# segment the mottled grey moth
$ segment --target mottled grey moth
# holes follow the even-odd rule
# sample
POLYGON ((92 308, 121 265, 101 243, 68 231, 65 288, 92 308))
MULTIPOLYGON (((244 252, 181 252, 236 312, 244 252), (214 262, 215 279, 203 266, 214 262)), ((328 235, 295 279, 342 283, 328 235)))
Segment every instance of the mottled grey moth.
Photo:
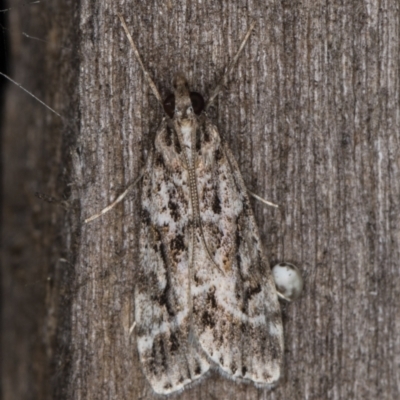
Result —
MULTIPOLYGON (((143 371, 155 392, 166 395, 179 391, 214 370, 235 381, 252 383, 259 387, 270 387, 280 378, 283 350, 283 331, 278 296, 268 263, 265 257, 246 188, 237 164, 228 145, 220 136, 217 128, 207 116, 206 109, 221 89, 223 82, 216 88, 206 104, 200 94, 190 91, 185 77, 179 73, 173 82, 173 93, 163 103, 165 114, 157 131, 154 145, 150 151, 142 175, 140 246, 140 262, 135 297, 135 318, 138 349, 143 371)), ((121 15, 122 23, 147 79, 158 100, 162 102, 159 92, 144 68, 138 52, 121 15)), ((251 32, 254 23, 241 43, 239 51, 227 69, 224 79, 231 70, 251 32)))

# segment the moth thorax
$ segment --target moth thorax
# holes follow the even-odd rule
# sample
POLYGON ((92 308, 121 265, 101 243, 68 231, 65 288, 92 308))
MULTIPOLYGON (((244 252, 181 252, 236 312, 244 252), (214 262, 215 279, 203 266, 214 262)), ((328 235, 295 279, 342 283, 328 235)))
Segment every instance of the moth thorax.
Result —
POLYGON ((188 156, 190 162, 191 162, 192 152, 192 137, 193 129, 195 129, 194 125, 191 120, 187 120, 182 123, 181 124, 181 130, 183 142, 183 145, 185 149, 188 156))

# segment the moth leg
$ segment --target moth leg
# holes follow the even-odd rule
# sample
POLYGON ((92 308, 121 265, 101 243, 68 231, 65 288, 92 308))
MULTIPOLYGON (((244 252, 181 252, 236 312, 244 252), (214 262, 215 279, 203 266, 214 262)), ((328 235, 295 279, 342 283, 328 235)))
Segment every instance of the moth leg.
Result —
POLYGON ((107 212, 111 210, 119 203, 123 200, 131 189, 143 178, 144 174, 144 169, 140 174, 140 176, 130 185, 127 188, 122 194, 118 196, 116 200, 109 205, 97 214, 94 215, 86 219, 85 219, 84 223, 87 223, 92 221, 107 213, 107 212))
POLYGON ((129 335, 130 337, 133 332, 136 326, 136 321, 134 321, 129 330, 129 335))
POLYGON ((255 26, 257 22, 253 21, 250 26, 240 45, 240 46, 235 56, 229 64, 222 78, 208 100, 205 107, 206 111, 222 89, 226 82, 228 76, 232 71, 247 41, 250 36, 251 32, 255 26))
POLYGON ((163 102, 160 94, 156 86, 145 68, 142 61, 139 53, 131 35, 128 30, 124 17, 119 12, 118 15, 124 30, 130 43, 136 58, 140 65, 147 81, 153 93, 161 105, 163 105, 163 102))
POLYGON ((253 197, 258 200, 267 205, 270 206, 277 208, 279 208, 279 206, 278 205, 268 201, 259 196, 247 189, 248 193, 253 197))

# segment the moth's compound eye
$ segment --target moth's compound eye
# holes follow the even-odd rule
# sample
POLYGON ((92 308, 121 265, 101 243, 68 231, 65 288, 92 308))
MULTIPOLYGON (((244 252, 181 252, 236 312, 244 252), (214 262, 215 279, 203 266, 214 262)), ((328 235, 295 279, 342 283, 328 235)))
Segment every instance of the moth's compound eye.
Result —
POLYGON ((297 267, 292 264, 283 262, 278 264, 273 267, 272 272, 275 283, 279 296, 287 301, 291 301, 299 297, 302 291, 303 287, 303 279, 300 272, 297 267))
POLYGON ((190 95, 190 97, 193 109, 196 115, 200 115, 204 108, 205 107, 205 103, 203 98, 202 95, 196 92, 191 92, 190 95))
POLYGON ((170 94, 164 101, 163 105, 165 113, 171 118, 173 118, 175 109, 175 98, 174 94, 170 94))

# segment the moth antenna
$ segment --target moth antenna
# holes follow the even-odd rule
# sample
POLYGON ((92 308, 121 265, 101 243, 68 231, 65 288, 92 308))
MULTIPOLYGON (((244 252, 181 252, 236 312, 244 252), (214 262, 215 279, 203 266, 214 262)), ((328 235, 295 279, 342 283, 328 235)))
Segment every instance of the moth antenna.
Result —
POLYGON ((145 68, 142 61, 139 53, 131 35, 127 27, 124 17, 119 13, 117 13, 127 37, 130 43, 136 58, 139 63, 141 67, 145 77, 153 93, 161 105, 162 107, 163 103, 163 102, 160 94, 156 86, 145 68))
POLYGON ((21 89, 27 93, 37 101, 40 103, 52 112, 58 116, 63 119, 63 117, 57 112, 41 100, 32 93, 30 92, 26 89, 20 84, 7 75, 1 72, 0 71, 0 75, 1 75, 14 84, 21 89))
POLYGON ((144 172, 142 171, 139 177, 130 185, 127 188, 122 194, 118 196, 116 200, 101 211, 99 213, 92 216, 84 220, 85 224, 94 220, 105 214, 111 210, 119 203, 124 199, 132 187, 133 187, 143 178, 144 172))
POLYGON ((206 111, 218 95, 221 90, 226 83, 227 78, 232 71, 250 35, 256 24, 256 23, 257 22, 253 21, 250 26, 240 45, 240 46, 235 56, 229 64, 225 72, 217 86, 214 90, 207 102, 205 108, 206 111))

